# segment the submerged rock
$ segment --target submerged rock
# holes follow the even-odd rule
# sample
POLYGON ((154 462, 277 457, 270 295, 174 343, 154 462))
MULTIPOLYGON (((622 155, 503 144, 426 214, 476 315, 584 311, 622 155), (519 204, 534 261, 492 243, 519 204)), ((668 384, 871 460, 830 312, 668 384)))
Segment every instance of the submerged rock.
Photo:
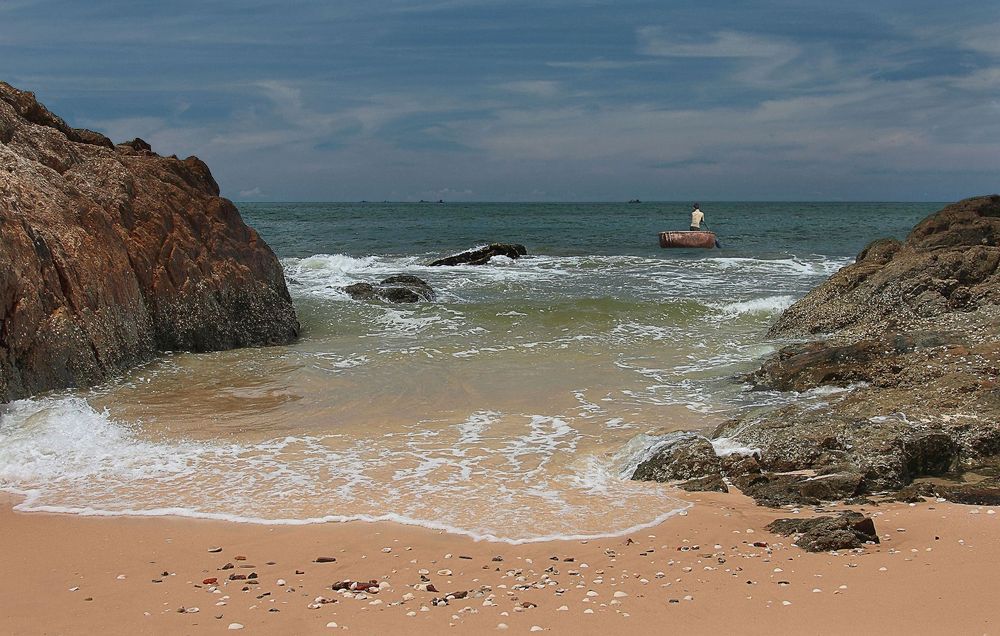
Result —
POLYGON ((809 552, 821 552, 835 550, 852 549, 861 547, 866 543, 879 543, 879 539, 872 519, 856 512, 846 512, 838 516, 826 516, 811 518, 791 518, 779 519, 766 526, 769 531, 785 536, 796 535, 795 544, 809 552))
POLYGON ((527 254, 526 248, 522 245, 509 243, 492 243, 485 246, 469 250, 430 262, 429 266, 481 265, 488 263, 495 256, 503 256, 513 259, 517 259, 527 254))
POLYGON ((356 300, 379 300, 394 303, 414 303, 420 301, 431 301, 437 296, 428 283, 415 276, 409 275, 393 275, 376 284, 364 283, 357 283, 344 287, 343 290, 356 300))
POLYGON ((36 101, 35 96, 0 81, 0 320, 0 402, 50 389, 93 384, 150 359, 161 350, 211 351, 238 347, 288 343, 297 337, 299 327, 279 262, 265 242, 243 222, 234 204, 222 197, 208 167, 197 158, 159 157, 141 139, 117 146, 101 134, 71 127, 36 101))

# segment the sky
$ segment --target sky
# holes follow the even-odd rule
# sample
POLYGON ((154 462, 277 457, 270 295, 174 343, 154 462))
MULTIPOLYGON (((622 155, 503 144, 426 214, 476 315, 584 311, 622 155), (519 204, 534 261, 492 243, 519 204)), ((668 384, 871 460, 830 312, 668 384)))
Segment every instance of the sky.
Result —
POLYGON ((72 125, 101 131, 117 142, 141 136, 160 154, 197 155, 209 164, 225 195, 236 200, 283 201, 431 200, 466 201, 808 200, 946 201, 1000 191, 1000 3, 996 0, 741 1, 603 0, 366 0, 346 1, 170 0, 0 0, 0 79, 37 94, 41 101, 72 125))

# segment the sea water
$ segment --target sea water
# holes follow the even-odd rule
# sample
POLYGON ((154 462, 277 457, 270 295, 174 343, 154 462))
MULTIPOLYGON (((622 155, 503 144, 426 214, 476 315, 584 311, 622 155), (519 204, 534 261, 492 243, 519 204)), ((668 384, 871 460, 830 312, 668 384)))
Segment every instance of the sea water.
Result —
POLYGON ((109 515, 173 515, 287 524, 387 519, 505 542, 616 535, 656 523, 685 508, 669 486, 628 481, 627 476, 657 437, 676 430, 710 431, 725 419, 789 399, 831 400, 825 392, 796 396, 747 391, 737 377, 783 343, 767 340, 766 331, 780 311, 852 259, 870 239, 904 235, 915 223, 941 205, 904 203, 702 203, 708 226, 720 236, 721 250, 661 250, 657 232, 687 228, 689 205, 678 203, 610 204, 241 204, 241 212, 280 257, 302 327, 302 338, 293 345, 202 354, 168 354, 100 387, 52 393, 4 406, 0 418, 0 487, 27 496, 19 509, 109 515), (353 301, 342 290, 353 282, 376 282, 397 272, 420 276, 435 289, 438 299, 406 306, 353 301), (529 255, 517 260, 496 257, 488 266, 427 267, 432 259, 492 241, 523 243, 529 255))

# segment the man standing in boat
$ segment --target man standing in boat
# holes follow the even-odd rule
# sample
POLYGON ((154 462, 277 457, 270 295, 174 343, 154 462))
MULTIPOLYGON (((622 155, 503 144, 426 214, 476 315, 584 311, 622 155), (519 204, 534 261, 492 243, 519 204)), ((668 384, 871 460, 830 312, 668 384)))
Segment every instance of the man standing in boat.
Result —
POLYGON ((704 214, 699 208, 699 204, 694 202, 693 209, 691 215, 690 231, 700 231, 700 226, 704 218, 704 214))

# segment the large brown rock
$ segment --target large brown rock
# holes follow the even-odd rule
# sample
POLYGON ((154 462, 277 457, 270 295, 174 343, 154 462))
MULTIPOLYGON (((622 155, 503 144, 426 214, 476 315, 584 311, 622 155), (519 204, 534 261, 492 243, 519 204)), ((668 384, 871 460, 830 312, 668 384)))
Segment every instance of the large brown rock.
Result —
POLYGON ((884 332, 907 329, 914 325, 932 323, 945 314, 968 312, 1000 304, 1000 194, 966 199, 948 206, 920 222, 902 244, 889 238, 875 241, 860 253, 855 263, 843 268, 784 312, 769 332, 773 336, 801 336, 820 333, 831 333, 852 338, 881 336, 884 332))
POLYGON ((715 434, 738 444, 761 449, 761 474, 731 481, 760 501, 775 503, 863 494, 904 487, 919 477, 951 475, 1000 456, 1000 211, 1000 195, 969 198, 948 206, 920 222, 903 242, 885 238, 872 243, 859 254, 856 263, 843 268, 784 312, 769 333, 778 337, 807 337, 822 332, 826 341, 790 344, 763 362, 758 370, 742 378, 755 389, 803 392, 823 387, 845 387, 850 391, 816 391, 779 408, 754 412, 720 426, 715 434), (803 482, 800 477, 772 474, 807 470, 822 473, 803 482))
POLYGON ((72 128, 37 102, 33 94, 0 84, 0 401, 11 400, 48 389, 91 384, 147 360, 162 350, 204 351, 289 342, 297 337, 298 325, 278 260, 265 242, 243 222, 233 203, 219 196, 219 188, 206 165, 197 158, 159 157, 141 139, 117 146, 98 133, 72 128))

